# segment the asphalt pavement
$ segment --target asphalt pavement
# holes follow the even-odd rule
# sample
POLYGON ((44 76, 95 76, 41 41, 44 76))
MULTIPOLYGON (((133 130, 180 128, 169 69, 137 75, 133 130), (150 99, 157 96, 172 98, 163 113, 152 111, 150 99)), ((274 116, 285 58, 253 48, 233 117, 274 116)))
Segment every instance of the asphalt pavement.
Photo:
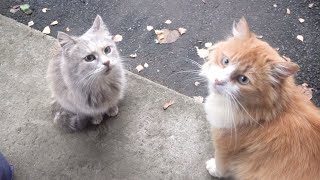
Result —
POLYGON ((31 27, 41 31, 53 21, 58 20, 58 24, 51 27, 51 36, 56 37, 57 31, 66 31, 67 26, 70 30, 69 34, 80 35, 90 27, 94 17, 98 14, 102 16, 112 34, 119 34, 123 36, 123 40, 118 45, 122 55, 126 61, 127 69, 135 73, 189 96, 207 96, 206 82, 202 82, 196 87, 195 83, 198 79, 197 74, 190 72, 184 72, 200 69, 191 60, 202 64, 203 60, 197 56, 195 46, 203 47, 206 42, 216 42, 230 35, 233 22, 245 15, 253 31, 260 35, 283 55, 287 56, 300 65, 301 70, 297 75, 297 84, 307 83, 313 90, 313 101, 320 107, 320 5, 320 1, 310 0, 299 1, 291 0, 282 1, 256 0, 172 0, 111 0, 107 1, 97 0, 48 0, 44 1, 40 0, 25 1, 1 0, 0 5, 0 14, 7 16, 25 24, 32 20, 35 24, 31 27), (156 37, 154 32, 147 31, 146 26, 151 24, 155 29, 170 28, 168 29, 186 28, 187 32, 172 44, 157 44, 153 41, 156 37), (14 14, 9 12, 11 6, 25 3, 29 3, 33 12, 30 16, 19 11, 14 14), (137 73, 136 66, 146 63, 150 66, 137 73), (303 42, 297 39, 297 35, 303 35, 303 42), (138 54, 136 58, 130 58, 129 55, 134 53, 138 54), (170 25, 163 23, 168 19, 172 21, 170 25), (42 12, 43 7, 50 9, 46 13, 42 12), (304 18, 304 23, 299 22, 299 18, 304 18), (290 14, 286 13, 289 8, 290 14), (313 3, 312 7, 308 6, 313 3))

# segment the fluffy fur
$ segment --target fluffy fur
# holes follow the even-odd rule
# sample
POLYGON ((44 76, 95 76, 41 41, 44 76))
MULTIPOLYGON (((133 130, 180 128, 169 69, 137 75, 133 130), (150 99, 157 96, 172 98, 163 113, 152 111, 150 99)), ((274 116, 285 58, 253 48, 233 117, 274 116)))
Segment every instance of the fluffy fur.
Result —
POLYGON ((207 168, 210 174, 217 177, 225 177, 232 176, 238 179, 258 180, 269 179, 284 179, 289 180, 316 179, 320 178, 320 113, 316 106, 297 90, 293 76, 299 69, 298 65, 282 58, 269 44, 258 39, 250 31, 246 21, 243 17, 233 28, 233 36, 224 41, 216 43, 210 50, 208 60, 203 66, 201 74, 208 78, 209 93, 205 105, 208 120, 212 127, 213 140, 215 149, 215 158, 207 161, 207 168))
POLYGON ((80 129, 84 128, 89 120, 94 124, 99 124, 102 120, 105 113, 110 116, 115 116, 118 112, 118 102, 123 96, 125 84, 125 78, 124 71, 120 57, 115 44, 112 39, 112 37, 105 26, 100 16, 98 14, 92 26, 86 33, 79 37, 72 37, 62 32, 58 32, 58 40, 61 46, 61 50, 58 56, 50 61, 48 69, 47 77, 54 100, 55 107, 60 110, 55 115, 54 122, 61 122, 74 130, 80 129))

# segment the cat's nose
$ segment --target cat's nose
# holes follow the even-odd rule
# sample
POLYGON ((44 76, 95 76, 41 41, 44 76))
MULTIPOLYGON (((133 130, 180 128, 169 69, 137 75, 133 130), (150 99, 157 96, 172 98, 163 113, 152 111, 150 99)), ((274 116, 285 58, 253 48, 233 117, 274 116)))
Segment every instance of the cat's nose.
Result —
POLYGON ((215 79, 215 83, 214 81, 215 85, 225 85, 227 82, 228 81, 215 79))
POLYGON ((104 61, 103 64, 104 65, 108 67, 109 69, 110 63, 109 59, 108 61, 104 61))

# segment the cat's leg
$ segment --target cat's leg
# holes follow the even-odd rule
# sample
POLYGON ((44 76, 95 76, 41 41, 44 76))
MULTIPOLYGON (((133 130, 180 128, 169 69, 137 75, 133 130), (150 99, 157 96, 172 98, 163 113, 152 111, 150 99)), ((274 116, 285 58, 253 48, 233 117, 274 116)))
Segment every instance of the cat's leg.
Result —
POLYGON ((68 126, 71 130, 75 131, 83 129, 87 126, 88 122, 90 119, 91 118, 87 116, 82 114, 73 114, 72 116, 71 114, 69 121, 68 126))
POLYGON ((92 124, 96 125, 100 124, 103 120, 103 114, 95 116, 90 120, 92 124))
POLYGON ((111 116, 116 116, 118 113, 118 106, 116 106, 118 105, 114 106, 108 109, 106 113, 107 115, 113 117, 111 116))
POLYGON ((226 171, 227 171, 225 162, 223 160, 216 151, 215 154, 215 158, 212 158, 206 162, 206 168, 210 174, 211 175, 215 177, 221 178, 222 177, 226 177, 226 171))

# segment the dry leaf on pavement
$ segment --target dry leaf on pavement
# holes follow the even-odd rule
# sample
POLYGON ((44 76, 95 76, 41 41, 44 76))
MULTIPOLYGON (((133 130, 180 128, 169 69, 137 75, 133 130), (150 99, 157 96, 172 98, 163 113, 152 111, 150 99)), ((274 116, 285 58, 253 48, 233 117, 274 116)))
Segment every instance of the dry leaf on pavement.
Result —
POLYGON ((200 49, 197 47, 196 46, 197 53, 200 58, 204 58, 208 57, 209 53, 209 50, 207 49, 200 49))
POLYGON ((175 103, 173 100, 169 100, 171 101, 168 101, 164 104, 163 109, 166 110, 167 108, 175 103))
POLYGON ((128 55, 132 58, 136 58, 137 56, 137 54, 136 53, 128 55))
POLYGON ((287 8, 286 11, 287 14, 291 14, 291 12, 289 8, 287 8))
POLYGON ((182 35, 186 33, 187 29, 181 27, 179 28, 178 29, 179 33, 182 35))
POLYGON ((58 21, 54 20, 56 21, 54 21, 49 25, 52 25, 53 26, 58 24, 58 21))
POLYGON ((20 10, 20 5, 14 5, 16 6, 12 6, 12 9, 11 7, 10 12, 14 14, 15 13, 20 10))
POLYGON ((34 25, 34 22, 32 20, 28 22, 28 26, 30 27, 30 26, 34 25))
POLYGON ((171 24, 173 22, 170 20, 166 20, 165 23, 167 24, 171 24))
POLYGON ((167 29, 164 29, 160 30, 155 30, 155 34, 157 35, 157 40, 158 40, 160 44, 171 43, 175 42, 180 36, 180 34, 178 30, 171 30, 167 29))
POLYGON ((300 23, 306 22, 305 21, 305 19, 301 18, 298 19, 300 23))
POLYGON ((311 3, 307 6, 310 8, 312 8, 314 5, 314 3, 311 3))
POLYGON ((145 68, 141 65, 138 65, 136 68, 139 73, 141 71, 145 68))
POLYGON ((300 92, 304 94, 308 99, 309 100, 313 99, 312 98, 312 89, 314 88, 308 88, 308 84, 306 83, 301 84, 303 85, 299 85, 297 86, 300 92))
POLYGON ((51 27, 47 26, 43 29, 42 33, 46 34, 50 34, 51 32, 50 28, 51 27))
POLYGON ((303 43, 304 39, 302 35, 297 35, 297 37, 296 38, 301 41, 302 41, 303 43))
POLYGON ((153 26, 147 26, 147 30, 149 31, 153 30, 153 26))
POLYGON ((277 4, 273 4, 273 7, 277 7, 277 4))
POLYGON ((43 8, 42 11, 44 13, 45 13, 49 10, 51 10, 47 8, 43 8))
POLYGON ((119 42, 123 40, 123 37, 120 35, 118 34, 114 36, 113 39, 114 42, 119 42))
POLYGON ((204 99, 202 96, 193 96, 193 98, 195 101, 195 102, 199 103, 203 103, 204 99))
POLYGON ((144 63, 144 67, 147 68, 150 66, 146 63, 144 63))

